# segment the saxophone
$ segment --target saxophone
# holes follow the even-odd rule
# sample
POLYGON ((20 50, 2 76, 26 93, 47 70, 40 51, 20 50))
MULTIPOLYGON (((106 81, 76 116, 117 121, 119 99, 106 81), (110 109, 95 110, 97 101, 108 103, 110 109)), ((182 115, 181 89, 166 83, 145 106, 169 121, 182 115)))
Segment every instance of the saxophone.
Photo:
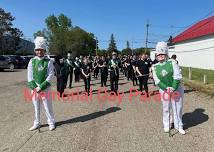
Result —
POLYGON ((114 70, 116 77, 117 75, 117 73, 116 68, 119 66, 116 64, 115 63, 112 59, 111 61, 112 65, 111 66, 114 70))

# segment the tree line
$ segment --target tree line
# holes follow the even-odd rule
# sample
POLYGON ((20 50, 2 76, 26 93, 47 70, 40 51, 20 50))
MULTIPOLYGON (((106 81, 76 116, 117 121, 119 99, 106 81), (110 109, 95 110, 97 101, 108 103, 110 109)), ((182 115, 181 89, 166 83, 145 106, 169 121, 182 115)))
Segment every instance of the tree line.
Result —
MULTIPOLYGON (((141 48, 133 49, 130 48, 130 44, 127 40, 126 48, 121 51, 118 50, 114 35, 111 34, 108 49, 99 49, 98 44, 99 43, 94 34, 85 30, 78 26, 74 26, 70 18, 63 14, 56 16, 54 14, 49 16, 45 19, 45 23, 46 27, 34 33, 34 38, 37 36, 44 36, 48 41, 48 47, 49 45, 48 51, 50 54, 59 55, 59 54, 65 56, 68 52, 72 52, 73 56, 86 55, 111 55, 112 52, 117 52, 117 53, 126 55, 139 54, 146 51, 145 48, 141 48)), ((21 38, 23 35, 22 31, 17 28, 13 27, 12 23, 15 19, 10 12, 6 12, 4 9, 0 8, 0 54, 16 54, 17 50, 19 50, 22 46, 21 44, 20 46, 21 38)))

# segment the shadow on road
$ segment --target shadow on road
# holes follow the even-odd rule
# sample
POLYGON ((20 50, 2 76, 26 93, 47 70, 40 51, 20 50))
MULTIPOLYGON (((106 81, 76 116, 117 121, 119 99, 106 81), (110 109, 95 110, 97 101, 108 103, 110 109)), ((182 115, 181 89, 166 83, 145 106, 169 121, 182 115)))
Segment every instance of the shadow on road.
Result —
POLYGON ((99 117, 115 112, 119 111, 122 109, 118 107, 111 107, 109 108, 104 111, 95 112, 90 114, 85 115, 78 117, 70 119, 63 121, 56 122, 56 126, 61 126, 61 125, 74 123, 83 122, 98 118, 99 117))
POLYGON ((188 94, 188 93, 196 91, 197 90, 191 89, 186 90, 188 89, 184 90, 184 93, 188 94))
POLYGON ((26 69, 14 69, 14 71, 10 71, 9 69, 3 69, 5 70, 0 70, 1 73, 8 73, 21 72, 25 70, 26 69))
POLYGON ((189 113, 185 113, 182 118, 183 120, 184 125, 184 129, 186 129, 196 126, 205 122, 208 121, 209 117, 208 115, 204 114, 205 110, 200 108, 196 109, 193 112, 189 113))
MULTIPOLYGON (((98 118, 99 117, 115 112, 119 111, 122 109, 119 107, 111 107, 103 111, 96 112, 89 114, 74 118, 63 121, 56 122, 56 127, 59 126, 66 124, 70 124, 74 123, 83 122, 98 118)), ((44 125, 40 126, 42 127, 46 127, 48 125, 46 124, 44 125)))

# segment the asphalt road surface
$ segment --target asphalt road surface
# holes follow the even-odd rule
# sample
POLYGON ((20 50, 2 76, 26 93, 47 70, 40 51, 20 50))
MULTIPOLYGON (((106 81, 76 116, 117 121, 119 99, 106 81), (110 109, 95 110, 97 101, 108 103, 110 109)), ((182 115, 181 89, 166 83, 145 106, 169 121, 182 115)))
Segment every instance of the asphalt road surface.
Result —
MULTIPOLYGON (((26 70, 18 70, 14 72, 0 72, 0 151, 6 152, 11 151, 27 152, 31 151, 36 152, 58 151, 67 152, 81 152, 85 151, 96 152, 148 152, 152 151, 169 152, 196 152, 194 151, 210 152, 214 151, 214 100, 202 93, 189 89, 185 88, 185 96, 183 116, 183 120, 187 134, 182 136, 174 130, 172 130, 173 137, 169 137, 163 130, 162 121, 162 103, 152 98, 146 101, 140 95, 130 98, 130 88, 138 88, 132 86, 132 82, 127 81, 123 75, 120 75, 119 88, 120 92, 124 92, 124 96, 115 97, 104 93, 100 94, 100 79, 96 80, 92 79, 92 84, 93 94, 88 99, 81 93, 78 100, 76 95, 73 99, 69 98, 61 99, 56 98, 53 102, 57 128, 53 131, 49 131, 46 122, 46 117, 42 109, 42 125, 41 132, 35 131, 28 131, 28 128, 32 126, 34 115, 33 106, 31 102, 25 100, 24 93, 26 86, 26 80, 27 74, 26 70)), ((72 90, 66 89, 67 93, 84 90, 83 81, 79 83, 74 83, 72 90)), ((149 86, 150 91, 158 89, 151 84, 149 86)), ((56 91, 56 85, 54 81, 52 89, 56 91)))

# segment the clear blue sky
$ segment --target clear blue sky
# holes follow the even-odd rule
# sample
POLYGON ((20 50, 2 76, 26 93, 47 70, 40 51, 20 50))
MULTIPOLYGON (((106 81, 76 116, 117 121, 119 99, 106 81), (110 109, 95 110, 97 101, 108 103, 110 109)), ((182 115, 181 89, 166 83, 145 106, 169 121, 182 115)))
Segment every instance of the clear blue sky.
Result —
MULTIPOLYGON (((190 0, 120 0, 0 0, 0 7, 13 14, 16 18, 14 25, 22 30, 27 39, 33 37, 33 33, 45 27, 44 21, 46 17, 52 14, 57 15, 63 13, 71 18, 74 26, 79 26, 84 29, 95 34, 98 38, 100 48, 107 48, 111 33, 113 33, 117 42, 118 49, 123 49, 126 45, 126 41, 129 40, 133 48, 145 46, 145 40, 146 22, 148 18, 150 23, 149 32, 149 41, 154 42, 162 40, 167 40, 171 33, 176 33, 174 36, 184 29, 179 27, 184 27, 200 19, 213 10, 214 2, 213 0, 204 0, 202 1, 190 0), (169 28, 173 25, 176 28, 169 28)), ((149 46, 153 46, 155 44, 149 44, 149 46)))

